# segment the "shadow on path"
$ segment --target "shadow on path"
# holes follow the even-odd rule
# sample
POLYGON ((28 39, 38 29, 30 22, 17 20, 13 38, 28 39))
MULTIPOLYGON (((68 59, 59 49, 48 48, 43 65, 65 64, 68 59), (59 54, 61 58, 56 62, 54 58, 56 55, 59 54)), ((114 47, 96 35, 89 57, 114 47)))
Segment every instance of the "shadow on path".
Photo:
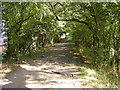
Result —
POLYGON ((86 82, 88 81, 79 77, 84 75, 85 74, 80 74, 78 70, 79 67, 75 65, 76 60, 73 56, 72 53, 73 52, 69 50, 69 43, 60 43, 59 45, 55 46, 47 51, 41 54, 33 59, 29 60, 29 62, 25 64, 22 64, 18 67, 16 67, 16 70, 12 72, 7 75, 5 80, 4 81, 5 84, 4 84, 3 88, 81 88, 85 87, 82 82, 86 82), (8 83, 5 83, 6 82, 8 83))

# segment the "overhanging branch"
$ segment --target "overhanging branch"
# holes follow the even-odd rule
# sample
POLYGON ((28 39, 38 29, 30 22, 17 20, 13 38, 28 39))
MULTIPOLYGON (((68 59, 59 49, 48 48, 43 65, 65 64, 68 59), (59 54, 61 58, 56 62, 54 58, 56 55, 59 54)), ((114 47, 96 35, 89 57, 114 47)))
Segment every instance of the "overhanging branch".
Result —
POLYGON ((88 22, 79 20, 80 19, 74 19, 76 18, 70 19, 59 19, 54 10, 54 6, 50 3, 49 4, 50 6, 52 10, 51 10, 53 13, 55 17, 58 21, 65 21, 76 22, 86 24, 84 25, 88 26, 89 29, 92 30, 92 28, 88 22))
POLYGON ((90 24, 84 21, 81 21, 77 19, 58 19, 58 21, 68 21, 75 22, 82 23, 88 26, 90 24))

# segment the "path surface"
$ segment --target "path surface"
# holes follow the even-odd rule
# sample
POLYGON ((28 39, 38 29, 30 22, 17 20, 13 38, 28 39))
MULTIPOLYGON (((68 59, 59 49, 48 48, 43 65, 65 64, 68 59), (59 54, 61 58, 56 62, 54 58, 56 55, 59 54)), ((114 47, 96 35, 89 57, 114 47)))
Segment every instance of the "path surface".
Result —
POLYGON ((73 57, 72 53, 69 49, 68 43, 62 43, 58 45, 41 54, 37 57, 31 60, 25 64, 23 64, 18 67, 17 66, 15 71, 13 71, 6 76, 6 79, 3 79, 3 88, 86 88, 83 82, 87 82, 87 80, 82 78, 81 79, 80 73, 78 70, 79 66, 76 65, 75 62, 76 59, 73 57))

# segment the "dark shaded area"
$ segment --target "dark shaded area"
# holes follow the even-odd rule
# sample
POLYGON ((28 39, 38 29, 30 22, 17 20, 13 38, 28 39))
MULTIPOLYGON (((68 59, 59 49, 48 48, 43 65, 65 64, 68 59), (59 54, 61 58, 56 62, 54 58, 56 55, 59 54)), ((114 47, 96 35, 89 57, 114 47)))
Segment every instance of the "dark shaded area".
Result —
MULTIPOLYGON (((27 87, 25 87, 25 85, 26 83, 25 82, 26 81, 27 77, 25 76, 24 72, 28 72, 26 69, 22 68, 19 66, 15 68, 17 70, 19 69, 19 72, 13 71, 8 74, 7 74, 7 76, 6 76, 8 80, 12 82, 10 84, 7 84, 3 86, 3 89, 2 90, 6 90, 7 89, 7 90, 11 90, 17 87, 21 87, 21 89, 20 90, 23 89, 23 90, 32 90, 27 88, 27 87), (17 86, 16 86, 16 83, 20 83, 20 84, 17 84, 17 86), (17 82, 19 80, 19 82, 17 82), (7 85, 7 88, 6 88, 7 85), (21 77, 21 76, 23 76, 21 77)), ((19 89, 18 89, 19 90, 19 89)))

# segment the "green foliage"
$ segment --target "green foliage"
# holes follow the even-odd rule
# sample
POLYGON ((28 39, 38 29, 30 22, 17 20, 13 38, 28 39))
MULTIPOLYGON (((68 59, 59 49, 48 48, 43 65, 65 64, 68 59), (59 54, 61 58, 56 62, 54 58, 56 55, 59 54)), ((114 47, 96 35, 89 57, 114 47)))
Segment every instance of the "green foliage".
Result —
POLYGON ((107 71, 106 75, 108 75, 108 76, 112 74, 113 75, 109 78, 114 77, 115 77, 115 79, 111 79, 112 82, 112 80, 116 83, 113 84, 119 84, 120 77, 119 79, 120 70, 119 66, 120 66, 119 62, 120 56, 119 50, 120 44, 120 28, 119 26, 120 22, 120 18, 117 16, 120 15, 120 3, 96 3, 93 2, 89 3, 73 3, 67 4, 68 8, 64 15, 68 14, 71 16, 69 17, 61 17, 65 19, 64 20, 72 22, 68 25, 66 25, 72 29, 72 36, 73 40, 80 49, 81 47, 80 52, 81 56, 82 56, 89 60, 88 62, 96 66, 99 71, 107 71), (69 12, 71 13, 66 13, 69 12))
POLYGON ((59 34, 59 32, 56 32, 57 28, 57 23, 50 11, 47 3, 39 3, 21 2, 11 2, 13 3, 7 2, 3 2, 2 4, 6 6, 3 9, 4 14, 3 15, 3 19, 7 21, 6 22, 5 27, 8 28, 8 34, 7 32, 8 39, 7 44, 8 42, 8 50, 5 52, 7 53, 5 56, 4 61, 10 60, 13 59, 17 59, 17 57, 18 57, 25 54, 29 54, 34 51, 38 50, 43 47, 52 40, 54 41, 55 36, 59 34), (12 9, 9 9, 10 8, 12 9))
POLYGON ((91 48, 87 48, 87 49, 83 47, 76 47, 75 44, 71 44, 72 49, 73 47, 73 52, 76 56, 76 53, 78 53, 80 58, 78 58, 77 63, 77 65, 80 65, 80 73, 86 75, 88 77, 93 78, 93 81, 92 79, 88 82, 90 83, 85 83, 87 84, 94 87, 95 88, 114 88, 116 87, 117 79, 115 75, 113 73, 113 68, 111 68, 111 67, 108 62, 109 61, 102 61, 104 60, 101 60, 105 58, 101 56, 103 55, 93 55, 96 53, 102 54, 109 51, 104 50, 99 50, 101 51, 96 50, 93 48, 89 49, 91 48))
POLYGON ((66 38, 70 38, 77 44, 75 45, 79 48, 83 47, 83 49, 82 53, 80 50, 81 55, 85 56, 88 59, 90 59, 90 62, 95 64, 97 65, 99 70, 107 70, 105 69, 109 67, 109 72, 113 74, 117 79, 116 84, 119 84, 119 77, 120 69, 119 70, 120 51, 120 4, 119 2, 115 3, 114 2, 110 3, 100 2, 102 3, 90 2, 86 3, 78 2, 72 2, 74 3, 68 2, 19 2, 3 2, 2 4, 6 6, 2 9, 3 15, 3 19, 6 20, 5 27, 9 29, 8 30, 7 34, 8 38, 7 42, 8 44, 8 50, 6 51, 5 60, 6 61, 14 59, 16 60, 19 56, 25 55, 29 54, 34 51, 40 50, 40 48, 47 46, 47 45, 49 41, 54 42, 58 42, 60 41, 59 34, 62 32, 66 32, 70 35, 66 38), (64 22, 64 26, 60 26, 58 21, 64 22))

